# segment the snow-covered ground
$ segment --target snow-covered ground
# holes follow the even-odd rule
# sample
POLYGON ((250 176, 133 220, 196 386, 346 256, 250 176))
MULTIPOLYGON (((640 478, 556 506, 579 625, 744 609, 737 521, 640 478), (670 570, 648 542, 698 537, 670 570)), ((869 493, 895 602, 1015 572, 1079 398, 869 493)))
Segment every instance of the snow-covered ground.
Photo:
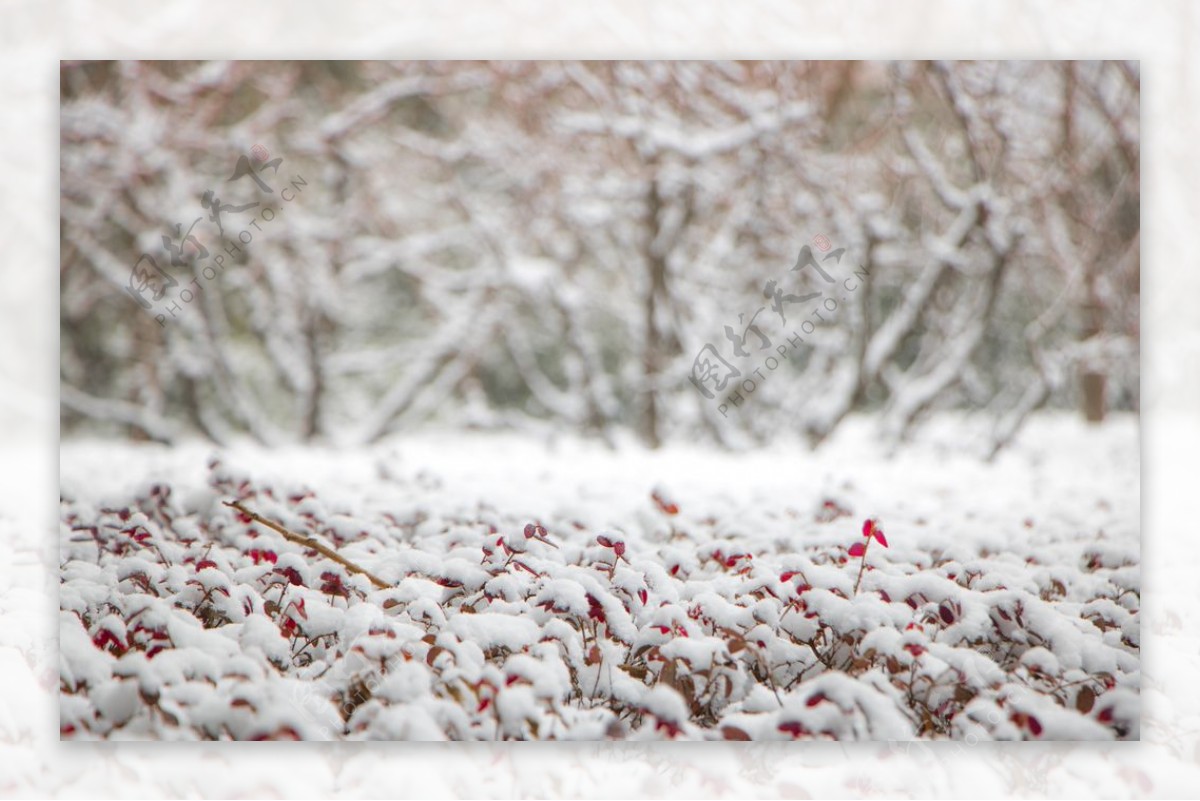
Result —
POLYGON ((562 438, 472 433, 424 434, 392 440, 369 451, 154 446, 68 440, 61 449, 61 730, 63 738, 544 739, 1018 738, 1088 740, 1139 737, 1139 444, 1136 418, 1116 416, 1100 428, 1049 414, 1032 420, 1014 447, 989 464, 976 458, 982 441, 972 422, 946 416, 892 455, 876 441, 873 420, 851 420, 816 453, 786 442, 736 455, 675 444, 657 451, 562 438), (384 587, 222 504, 240 500, 248 510, 323 544, 380 579, 384 587), (863 537, 866 520, 875 520, 881 536, 863 537))

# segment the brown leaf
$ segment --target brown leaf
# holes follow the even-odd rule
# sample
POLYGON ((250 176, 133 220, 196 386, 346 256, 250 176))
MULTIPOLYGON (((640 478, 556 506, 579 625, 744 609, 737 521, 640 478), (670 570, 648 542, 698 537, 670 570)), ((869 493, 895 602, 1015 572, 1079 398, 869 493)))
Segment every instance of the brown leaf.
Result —
POLYGON ((667 660, 659 675, 659 681, 666 683, 669 686, 676 687, 676 670, 674 660, 667 660))
POLYGON ((731 741, 750 741, 751 739, 748 733, 738 727, 730 725, 726 725, 721 728, 721 732, 724 740, 731 741))
POLYGON ((648 668, 643 665, 635 665, 621 664, 617 667, 637 679, 644 681, 649 674, 648 668))
POLYGON ((1081 713, 1086 714, 1090 712, 1094 705, 1096 696, 1094 691, 1090 687, 1084 686, 1077 695, 1075 705, 1077 710, 1081 713))
POLYGON ((438 656, 442 653, 446 652, 446 649, 440 646, 435 645, 432 646, 427 654, 425 661, 431 667, 438 656))
POLYGON ((357 707, 369 700, 372 696, 371 690, 362 678, 356 676, 343 696, 340 710, 343 720, 348 721, 357 707))

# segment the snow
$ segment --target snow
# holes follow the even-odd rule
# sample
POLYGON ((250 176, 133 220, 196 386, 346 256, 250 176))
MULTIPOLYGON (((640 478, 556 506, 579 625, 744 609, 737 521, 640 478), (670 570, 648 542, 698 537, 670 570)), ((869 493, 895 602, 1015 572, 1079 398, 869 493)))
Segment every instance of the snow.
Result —
POLYGON ((463 640, 472 642, 486 651, 503 648, 513 651, 520 651, 533 645, 538 639, 540 632, 537 625, 527 618, 501 614, 480 613, 455 616, 448 624, 448 629, 463 640))
POLYGON ((876 440, 871 421, 851 418, 817 451, 783 439, 754 453, 718 453, 679 442, 652 452, 622 440, 615 449, 569 437, 433 433, 393 438, 369 449, 162 446, 68 440, 62 449, 60 688, 63 736, 93 739, 300 737, 306 739, 720 739, 745 735, 755 739, 1136 739, 1141 680, 1137 421, 1118 415, 1099 428, 1048 413, 1033 419, 1010 449, 988 464, 961 446, 981 430, 970 417, 939 416, 899 455, 876 440), (395 586, 385 589, 259 524, 246 522, 222 502, 232 500, 328 546, 395 586), (864 563, 848 554, 869 517, 886 531, 888 547, 871 540, 864 563), (524 535, 527 524, 544 526, 548 543, 524 535))

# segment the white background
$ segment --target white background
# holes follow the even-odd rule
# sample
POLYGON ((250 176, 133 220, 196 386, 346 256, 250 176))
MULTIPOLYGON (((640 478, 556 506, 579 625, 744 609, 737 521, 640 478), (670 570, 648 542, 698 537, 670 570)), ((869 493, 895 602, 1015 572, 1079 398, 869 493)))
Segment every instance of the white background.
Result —
POLYGON ((260 2, 133 0, 95 4, 79 1, 0 0, 0 438, 0 795, 173 796, 332 795, 556 797, 1059 796, 1197 796, 1200 792, 1200 532, 1194 518, 1200 433, 1200 326, 1198 102, 1200 10, 1186 2, 991 2, 864 0, 738 2, 719 7, 704 0, 555 3, 545 0, 383 3, 363 0, 260 2), (60 58, 406 58, 481 57, 840 57, 1139 58, 1143 66, 1143 502, 1143 742, 1103 746, 1066 744, 660 745, 610 744, 409 745, 225 744, 59 744, 57 737, 56 601, 58 64, 60 58))

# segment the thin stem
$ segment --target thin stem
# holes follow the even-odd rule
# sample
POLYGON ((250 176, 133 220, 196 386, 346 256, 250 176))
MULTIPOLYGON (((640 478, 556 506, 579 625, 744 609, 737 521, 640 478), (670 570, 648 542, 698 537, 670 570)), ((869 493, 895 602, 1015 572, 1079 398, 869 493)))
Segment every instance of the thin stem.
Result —
POLYGON ((872 538, 868 537, 865 544, 863 553, 861 557, 860 568, 854 587, 852 595, 857 595, 865 569, 866 558, 868 553, 872 538))

